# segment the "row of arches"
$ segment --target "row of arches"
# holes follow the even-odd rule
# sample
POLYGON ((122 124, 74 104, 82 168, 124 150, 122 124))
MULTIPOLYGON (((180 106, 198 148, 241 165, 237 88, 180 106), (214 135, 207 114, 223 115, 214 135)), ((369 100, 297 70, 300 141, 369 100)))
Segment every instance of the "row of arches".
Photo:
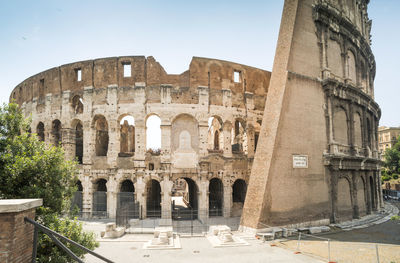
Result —
MULTIPOLYGON (((248 129, 251 128, 253 133, 254 151, 257 144, 258 135, 261 127, 261 120, 254 125, 248 126, 244 120, 240 118, 234 119, 234 126, 227 120, 224 124, 219 116, 212 116, 209 121, 209 130, 208 135, 209 149, 220 152, 223 152, 226 147, 231 147, 233 153, 248 153, 248 129), (225 147, 224 143, 228 142, 224 137, 224 128, 231 134, 230 145, 225 147)), ((136 141, 140 139, 140 135, 137 137, 134 117, 130 115, 121 115, 119 122, 119 137, 120 147, 118 156, 123 157, 132 157, 135 151, 136 141)), ((94 150, 95 156, 107 156, 110 139, 109 131, 110 129, 107 119, 102 115, 94 115, 92 123, 92 128, 95 132, 94 139, 94 150)), ((158 151, 161 147, 161 120, 158 116, 153 114, 146 119, 146 150, 158 151)), ((73 156, 77 159, 79 163, 83 162, 84 133, 83 124, 80 120, 74 119, 71 124, 71 136, 75 144, 73 156)), ((192 138, 190 138, 193 150, 198 151, 198 124, 195 118, 187 114, 184 114, 174 119, 173 124, 176 123, 186 128, 192 127, 189 133, 192 138)), ((59 145, 62 140, 62 123, 58 120, 53 120, 50 135, 50 142, 59 145)), ((45 141, 45 126, 43 122, 38 122, 36 129, 36 133, 41 141, 45 141)), ((171 146, 177 148, 180 142, 173 142, 171 146)), ((174 129, 174 124, 171 131, 181 133, 181 129, 174 129)))
POLYGON ((374 132, 375 134, 375 129, 370 118, 368 117, 363 117, 361 113, 356 111, 352 115, 342 106, 336 106, 333 115, 333 128, 334 140, 338 143, 344 145, 353 145, 361 148, 364 147, 368 147, 372 151, 375 147, 376 142, 374 132))
MULTIPOLYGON (((181 201, 175 204, 176 199, 172 198, 174 204, 182 211, 186 209, 197 211, 199 206, 198 201, 199 189, 195 181, 190 178, 183 177, 177 179, 174 183, 171 195, 181 197, 181 201)), ((161 186, 159 181, 152 179, 147 182, 145 187, 146 217, 161 217, 161 186)), ((224 189, 222 181, 218 178, 212 178, 209 182, 208 192, 209 202, 208 206, 209 216, 223 216, 224 201, 224 189)), ((99 179, 93 183, 92 216, 107 216, 107 179, 99 179)), ((118 195, 117 209, 129 207, 133 210, 137 209, 137 200, 135 200, 135 186, 131 180, 127 179, 120 183, 118 195)), ((243 179, 237 179, 232 186, 232 195, 233 207, 238 206, 242 208, 246 197, 247 185, 243 179)), ((78 190, 74 202, 82 212, 82 197, 78 198, 76 197, 83 194, 83 190, 82 183, 78 180, 77 185, 78 190)))
POLYGON ((354 181, 350 178, 346 177, 342 177, 338 179, 337 188, 337 200, 336 204, 337 216, 342 220, 347 219, 358 218, 367 214, 369 214, 377 209, 378 204, 377 203, 378 198, 375 180, 372 176, 356 176, 354 181))

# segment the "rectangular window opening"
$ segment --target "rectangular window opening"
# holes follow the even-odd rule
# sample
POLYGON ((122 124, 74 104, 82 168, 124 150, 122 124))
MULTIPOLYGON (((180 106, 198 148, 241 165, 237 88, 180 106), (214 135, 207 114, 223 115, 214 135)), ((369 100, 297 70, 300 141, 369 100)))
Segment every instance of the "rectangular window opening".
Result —
POLYGON ((131 77, 131 64, 129 63, 123 63, 123 77, 131 77))
POLYGON ((76 72, 76 77, 77 81, 82 81, 82 70, 79 68, 75 70, 76 72))
POLYGON ((240 83, 241 81, 240 82, 241 75, 240 77, 241 73, 240 71, 234 71, 234 82, 236 83, 240 83))

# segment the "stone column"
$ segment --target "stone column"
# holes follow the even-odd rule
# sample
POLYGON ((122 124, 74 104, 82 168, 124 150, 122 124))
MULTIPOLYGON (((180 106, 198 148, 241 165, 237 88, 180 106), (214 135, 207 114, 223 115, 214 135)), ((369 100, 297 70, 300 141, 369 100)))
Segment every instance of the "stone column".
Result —
POLYGON ((109 143, 108 147, 107 158, 108 164, 112 167, 117 167, 117 159, 119 151, 120 145, 120 141, 118 140, 119 136, 118 135, 119 131, 118 114, 118 85, 109 85, 107 89, 107 104, 108 102, 107 111, 107 119, 109 130, 108 129, 109 137, 109 143))
POLYGON ((145 187, 146 187, 145 183, 143 179, 143 172, 136 172, 137 180, 134 186, 135 188, 136 199, 138 202, 140 206, 141 211, 141 215, 142 215, 144 219, 146 216, 146 202, 145 187))
POLYGON ((209 181, 207 180, 207 176, 202 172, 200 179, 196 181, 197 184, 199 188, 198 205, 199 209, 198 214, 199 219, 203 222, 207 222, 209 215, 208 211, 209 209, 209 197, 208 199, 209 193, 209 181))
POLYGON ((92 103, 93 87, 89 86, 91 87, 85 87, 83 97, 84 109, 82 122, 83 126, 83 164, 91 164, 92 162, 91 156, 95 155, 94 154, 94 145, 92 137, 93 130, 92 127, 92 103))
POLYGON ((83 218, 89 218, 92 211, 93 193, 93 185, 91 181, 90 182, 90 177, 87 175, 83 175, 84 177, 81 181, 83 189, 82 197, 83 199, 82 210, 83 218))
MULTIPOLYGON (((163 176, 163 180, 161 182, 161 218, 163 219, 171 219, 171 201, 173 182, 169 179, 169 175, 168 174, 164 174, 163 176)), ((168 220, 166 221, 164 220, 164 224, 168 224, 168 220)))
POLYGON ((224 154, 224 156, 230 158, 228 157, 232 157, 232 148, 231 143, 232 143, 231 139, 232 133, 232 124, 229 122, 225 122, 223 126, 224 146, 224 150, 223 148, 224 154))
POLYGON ((4 199, 0 201, 0 246, 0 262, 31 262, 32 258, 34 228, 32 224, 24 222, 24 218, 26 217, 33 220, 35 219, 35 208, 42 205, 42 199, 4 199))
POLYGON ((114 180, 112 180, 115 176, 115 174, 110 174, 107 181, 107 211, 109 218, 115 218, 116 216, 116 211, 117 193, 117 188, 114 180))
POLYGON ((171 123, 166 121, 162 121, 161 126, 161 162, 163 163, 170 162, 171 160, 171 123))
POLYGON ((232 200, 232 186, 229 179, 224 179, 223 182, 223 199, 224 197, 223 204, 223 216, 226 218, 231 216, 232 200))
POLYGON ((201 121, 200 119, 199 124, 199 157, 203 157, 208 155, 208 133, 208 122, 206 121, 201 121))

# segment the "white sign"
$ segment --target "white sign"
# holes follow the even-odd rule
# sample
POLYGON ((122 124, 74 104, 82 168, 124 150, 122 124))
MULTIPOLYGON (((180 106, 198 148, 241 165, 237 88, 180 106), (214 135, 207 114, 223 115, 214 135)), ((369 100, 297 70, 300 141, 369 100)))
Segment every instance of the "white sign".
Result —
POLYGON ((293 155, 293 168, 308 168, 308 156, 306 155, 293 155))

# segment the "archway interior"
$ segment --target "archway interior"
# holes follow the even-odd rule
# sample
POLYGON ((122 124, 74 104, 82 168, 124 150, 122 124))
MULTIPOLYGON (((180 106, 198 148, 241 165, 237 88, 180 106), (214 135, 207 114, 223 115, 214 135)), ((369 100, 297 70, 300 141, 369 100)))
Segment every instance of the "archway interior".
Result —
POLYGON ((247 190, 247 186, 244 180, 240 179, 239 179, 234 182, 234 183, 232 187, 232 199, 233 203, 232 210, 232 216, 240 216, 242 212, 245 199, 247 190))
POLYGON ((371 209, 374 210, 376 209, 375 202, 374 203, 375 197, 375 191, 374 182, 372 177, 369 177, 370 183, 370 189, 371 195, 370 193, 371 205, 371 209))
POLYGON ((198 188, 194 180, 184 177, 186 178, 179 178, 175 180, 173 185, 172 192, 172 206, 173 208, 172 213, 173 219, 179 220, 180 219, 193 219, 197 218, 198 200, 197 196, 198 194, 198 188))
POLYGON ((75 209, 77 207, 80 213, 82 211, 83 207, 83 189, 81 181, 78 180, 76 183, 77 190, 74 194, 71 206, 71 209, 75 209))
POLYGON ((106 183, 108 182, 104 179, 99 179, 94 185, 95 192, 94 190, 93 195, 93 214, 96 216, 106 216, 107 206, 107 188, 106 183))
POLYGON ((118 194, 118 200, 117 205, 118 203, 117 209, 120 214, 122 212, 127 213, 133 213, 135 210, 135 202, 134 193, 135 191, 133 182, 130 180, 124 180, 121 184, 120 188, 120 192, 118 194), (123 211, 120 210, 122 209, 123 211))
POLYGON ((119 156, 121 157, 125 157, 132 156, 135 151, 135 122, 133 116, 128 115, 121 119, 120 124, 120 151, 119 156))
POLYGON ((160 217, 161 215, 161 188, 159 182, 153 179, 147 183, 146 188, 147 197, 146 201, 147 209, 146 214, 147 212, 147 217, 160 217))
POLYGON ((51 131, 53 143, 56 146, 61 146, 59 145, 61 142, 61 122, 58 120, 54 120, 52 123, 52 131, 51 131))
POLYGON ((82 122, 78 122, 75 129, 75 156, 79 164, 82 164, 83 162, 83 127, 81 123, 82 122))
POLYGON ((212 216, 222 216, 223 202, 223 185, 221 180, 217 178, 214 178, 210 180, 209 187, 209 215, 212 216))

